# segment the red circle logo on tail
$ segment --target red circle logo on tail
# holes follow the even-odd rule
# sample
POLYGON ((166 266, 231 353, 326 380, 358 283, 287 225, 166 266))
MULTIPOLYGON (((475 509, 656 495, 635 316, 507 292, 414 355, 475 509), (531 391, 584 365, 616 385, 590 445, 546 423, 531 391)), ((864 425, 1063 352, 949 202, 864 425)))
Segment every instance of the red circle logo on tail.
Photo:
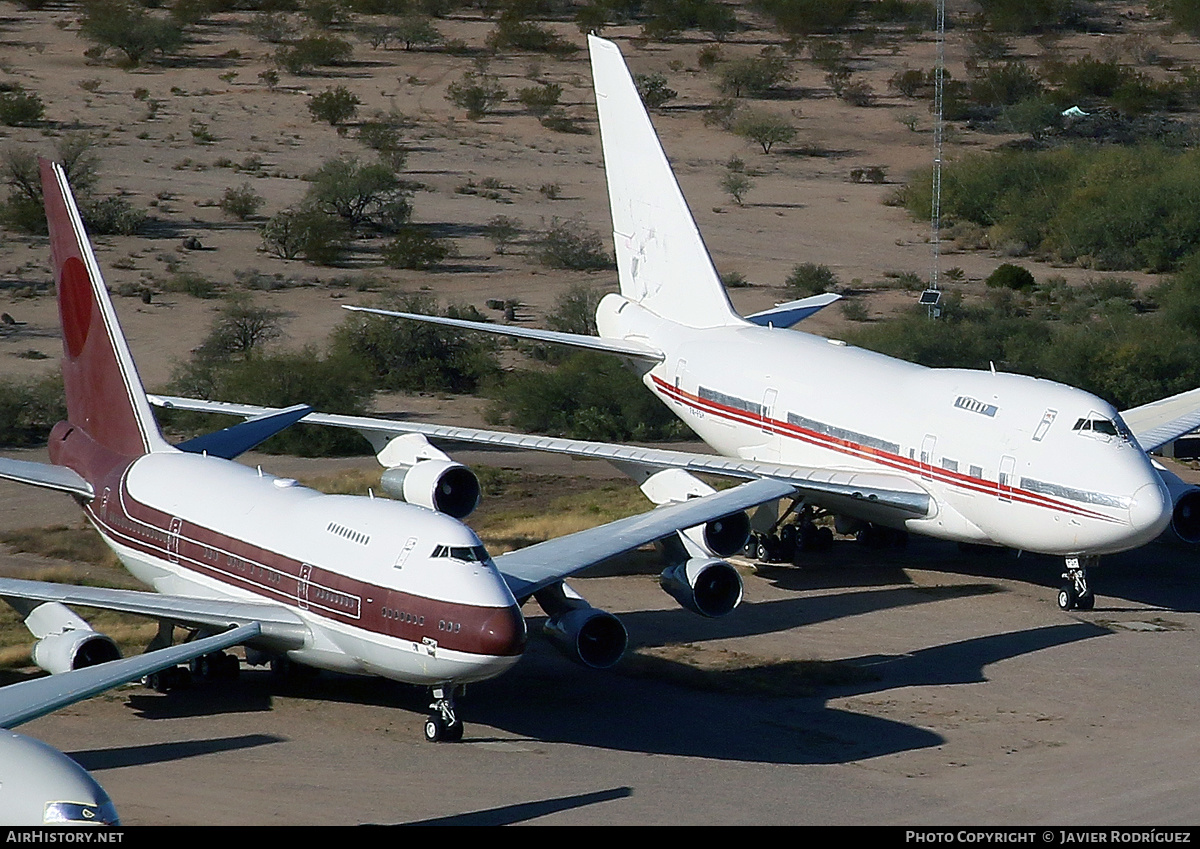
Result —
POLYGON ((64 262, 61 275, 58 282, 59 292, 58 297, 64 340, 69 356, 74 359, 79 356, 83 349, 89 333, 93 308, 93 298, 90 278, 83 262, 77 257, 70 257, 64 262))

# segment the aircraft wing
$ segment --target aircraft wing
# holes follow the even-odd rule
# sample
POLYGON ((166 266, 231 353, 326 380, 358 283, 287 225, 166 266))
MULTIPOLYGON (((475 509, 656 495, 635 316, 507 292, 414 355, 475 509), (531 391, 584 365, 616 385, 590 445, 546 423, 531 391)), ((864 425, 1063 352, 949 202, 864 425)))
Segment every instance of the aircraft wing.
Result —
POLYGON ((1133 432, 1143 450, 1150 452, 1195 430, 1200 427, 1200 387, 1122 412, 1121 417, 1133 432))
MULTIPOLYGON (((930 495, 916 484, 900 476, 883 473, 867 473, 805 467, 686 452, 598 442, 362 417, 313 413, 303 418, 304 422, 354 429, 363 434, 378 450, 395 435, 417 432, 433 440, 502 446, 604 460, 656 470, 675 468, 750 480, 764 478, 790 484, 790 493, 797 493, 822 506, 861 513, 863 509, 894 512, 908 518, 929 515, 930 495)), ((152 403, 164 407, 225 414, 249 418, 270 412, 270 408, 165 396, 149 396, 152 403)))
POLYGON ((82 477, 69 468, 50 464, 6 458, 0 458, 0 478, 64 492, 84 497, 89 500, 94 497, 93 489, 82 477))
POLYGON ((568 576, 609 558, 670 535, 679 529, 692 527, 791 494, 794 487, 781 481, 757 480, 705 496, 667 504, 640 514, 494 557, 495 563, 518 601, 523 602, 539 590, 568 576))
POLYGON ((626 357, 658 363, 665 359, 664 353, 645 344, 640 344, 635 341, 607 339, 595 336, 481 322, 355 306, 342 305, 347 310, 420 321, 458 328, 558 344, 610 353, 626 357))
POLYGON ((259 636, 261 629, 258 623, 250 623, 213 636, 131 657, 9 685, 0 690, 0 728, 9 729, 68 705, 85 699, 111 688, 206 654, 240 644, 259 636))
POLYGON ((223 629, 233 626, 256 624, 260 627, 262 636, 276 643, 295 648, 304 644, 308 629, 299 616, 281 605, 187 597, 140 591, 92 587, 4 578, 0 578, 0 597, 40 601, 51 601, 136 614, 184 625, 223 629))

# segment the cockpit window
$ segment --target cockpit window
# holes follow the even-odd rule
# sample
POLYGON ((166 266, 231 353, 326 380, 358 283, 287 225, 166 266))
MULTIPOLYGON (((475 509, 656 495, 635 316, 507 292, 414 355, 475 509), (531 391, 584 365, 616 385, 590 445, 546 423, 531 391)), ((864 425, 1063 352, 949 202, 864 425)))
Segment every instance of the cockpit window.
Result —
POLYGON ((469 563, 474 562, 486 562, 490 559, 484 546, 462 547, 440 545, 434 548, 432 557, 451 559, 469 563))
POLYGON ((1073 428, 1074 431, 1086 434, 1092 434, 1107 437, 1115 437, 1127 442, 1132 442, 1133 438, 1128 426, 1118 417, 1114 421, 1095 414, 1091 414, 1086 417, 1078 419, 1073 428))

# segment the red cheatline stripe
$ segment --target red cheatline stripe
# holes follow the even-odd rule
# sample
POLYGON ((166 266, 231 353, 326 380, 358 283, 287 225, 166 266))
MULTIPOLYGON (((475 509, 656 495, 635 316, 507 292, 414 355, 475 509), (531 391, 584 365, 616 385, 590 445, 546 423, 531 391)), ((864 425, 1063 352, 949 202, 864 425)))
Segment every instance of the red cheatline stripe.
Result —
POLYGON ((819 447, 829 449, 890 468, 926 477, 965 490, 1004 498, 1017 502, 1110 522, 1120 521, 1109 516, 1015 487, 972 477, 839 438, 826 435, 789 423, 773 419, 765 419, 750 412, 697 396, 676 388, 657 377, 653 377, 656 387, 667 396, 681 403, 722 418, 771 432, 819 447))

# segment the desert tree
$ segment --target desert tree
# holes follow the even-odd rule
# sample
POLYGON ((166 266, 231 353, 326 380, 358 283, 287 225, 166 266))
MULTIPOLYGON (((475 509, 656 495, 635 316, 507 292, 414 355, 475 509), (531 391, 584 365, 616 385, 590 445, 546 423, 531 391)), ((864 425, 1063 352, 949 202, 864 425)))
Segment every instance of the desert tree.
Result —
POLYGON ((733 132, 761 146, 764 154, 768 154, 776 144, 786 144, 795 138, 798 130, 785 118, 775 113, 762 111, 754 111, 744 115, 734 124, 733 132))
POLYGON ((517 239, 521 231, 521 221, 501 215, 490 218, 484 228, 484 235, 492 241, 496 253, 502 255, 506 253, 510 245, 517 239))
POLYGON ((507 92, 496 79, 485 74, 467 71, 462 78, 450 84, 447 89, 446 99, 465 110, 468 118, 475 121, 482 119, 507 97, 507 92))
POLYGON ((204 359, 221 361, 233 357, 246 358, 266 344, 282 335, 283 312, 255 304, 245 295, 240 293, 231 297, 219 311, 207 336, 195 352, 195 356, 204 359))
POLYGON ((666 104, 677 97, 678 92, 667 85, 666 77, 661 73, 654 73, 650 74, 638 74, 634 75, 635 84, 639 94, 647 107, 653 109, 662 108, 666 104))
POLYGON ((101 55, 110 48, 118 50, 124 54, 129 65, 137 66, 155 54, 167 55, 177 52, 185 43, 183 27, 172 19, 151 14, 142 4, 124 0, 89 0, 83 6, 80 24, 80 36, 96 43, 101 55))
POLYGON ((355 118, 361 101, 354 93, 344 86, 338 86, 324 91, 311 97, 308 104, 308 108, 314 122, 322 121, 336 127, 355 118))
POLYGON ((253 188, 250 183, 246 182, 238 187, 226 187, 219 205, 222 211, 240 221, 246 221, 256 214, 265 201, 253 188))
POLYGON ((389 233, 406 222, 411 212, 407 190, 395 171, 384 163, 362 163, 356 157, 344 156, 326 161, 315 171, 307 175, 310 185, 305 197, 305 204, 313 208, 336 216, 352 229, 372 227, 389 233))
POLYGON ((764 95, 791 79, 791 72, 786 58, 775 47, 765 47, 759 55, 731 60, 719 66, 719 88, 722 93, 734 97, 741 97, 747 94, 757 96, 764 95))

